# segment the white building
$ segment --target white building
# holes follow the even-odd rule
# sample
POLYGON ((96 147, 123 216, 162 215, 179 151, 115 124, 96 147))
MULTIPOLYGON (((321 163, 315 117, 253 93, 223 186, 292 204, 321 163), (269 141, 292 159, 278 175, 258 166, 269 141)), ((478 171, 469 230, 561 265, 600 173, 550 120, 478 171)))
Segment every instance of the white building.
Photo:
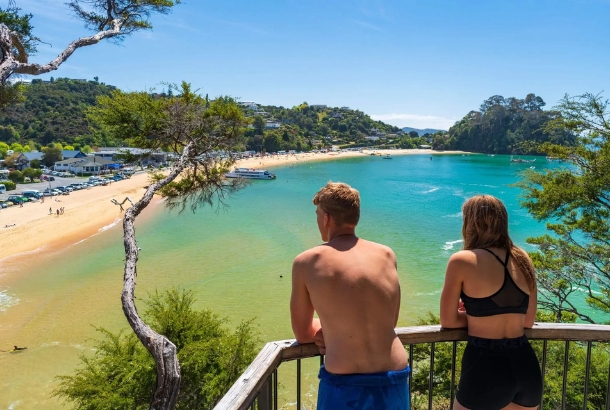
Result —
POLYGON ((279 129, 281 125, 282 124, 276 121, 267 120, 269 121, 266 121, 265 128, 268 129, 279 129))

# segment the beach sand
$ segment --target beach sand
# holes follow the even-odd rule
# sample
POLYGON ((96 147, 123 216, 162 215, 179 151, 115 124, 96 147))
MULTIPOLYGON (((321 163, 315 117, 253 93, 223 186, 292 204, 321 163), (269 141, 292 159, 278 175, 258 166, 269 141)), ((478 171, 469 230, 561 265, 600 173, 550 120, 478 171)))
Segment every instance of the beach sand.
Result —
MULTIPOLYGON (((148 185, 148 173, 134 174, 130 179, 85 190, 75 191, 66 196, 56 197, 46 197, 44 203, 39 202, 29 203, 22 207, 15 206, 0 210, 0 259, 34 250, 50 251, 72 244, 89 237, 105 227, 123 219, 119 207, 110 202, 111 198, 121 202, 128 196, 135 202, 140 199, 144 192, 144 186, 148 185), (57 217, 55 210, 61 206, 65 207, 65 213, 57 217), (53 214, 49 214, 49 208, 52 208, 53 214)), ((318 153, 305 153, 293 155, 270 156, 240 160, 235 166, 254 168, 270 168, 309 161, 339 160, 345 158, 361 157, 373 153, 395 155, 419 155, 459 154, 463 152, 453 151, 436 152, 429 150, 366 150, 362 152, 318 153)), ((123 207, 128 208, 129 203, 125 203, 123 207)), ((16 192, 21 192, 19 187, 16 192)))

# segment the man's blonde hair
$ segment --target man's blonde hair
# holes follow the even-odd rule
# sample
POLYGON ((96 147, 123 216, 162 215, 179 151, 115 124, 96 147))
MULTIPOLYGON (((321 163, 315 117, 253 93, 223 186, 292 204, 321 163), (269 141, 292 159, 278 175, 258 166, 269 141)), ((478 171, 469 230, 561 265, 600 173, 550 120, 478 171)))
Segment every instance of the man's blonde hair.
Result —
POLYGON ((360 215, 360 196, 357 190, 344 183, 335 183, 329 181, 324 187, 317 192, 313 199, 313 204, 321 207, 323 211, 333 217, 337 225, 357 225, 360 215))

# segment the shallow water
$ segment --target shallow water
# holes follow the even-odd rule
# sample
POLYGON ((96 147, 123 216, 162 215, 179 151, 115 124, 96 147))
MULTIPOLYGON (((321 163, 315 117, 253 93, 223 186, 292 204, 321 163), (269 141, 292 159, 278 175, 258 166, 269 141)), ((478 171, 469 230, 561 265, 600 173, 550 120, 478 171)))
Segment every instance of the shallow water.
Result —
MULTIPOLYGON (((467 197, 482 193, 494 195, 504 200, 509 212, 511 237, 527 250, 535 249, 525 244, 525 238, 544 233, 544 226, 534 221, 518 204, 518 189, 508 186, 518 180, 517 172, 526 168, 524 164, 511 164, 506 156, 441 156, 413 155, 384 160, 380 157, 365 156, 331 162, 304 163, 274 170, 279 178, 274 181, 257 181, 230 199, 226 209, 201 209, 196 213, 170 214, 158 205, 136 227, 140 254, 137 295, 142 298, 150 291, 176 286, 190 288, 196 292, 199 307, 209 307, 232 322, 255 317, 263 340, 292 339, 288 307, 292 258, 320 241, 311 200, 315 192, 329 180, 348 182, 361 191, 362 199, 361 220, 358 231, 360 236, 389 245, 397 255, 402 291, 400 325, 411 325, 428 311, 437 312, 445 265, 450 255, 461 247, 461 205, 467 197)), ((0 408, 29 409, 59 409, 60 403, 50 396, 56 375, 70 373, 77 363, 79 354, 90 352, 91 338, 96 338, 95 325, 115 331, 127 327, 120 305, 123 262, 122 228, 119 224, 77 244, 52 253, 41 251, 2 260, 0 270, 0 349, 8 350, 11 345, 28 346, 28 350, 17 354, 0 353, 0 408)), ((538 158, 535 165, 539 169, 557 165, 538 158)))

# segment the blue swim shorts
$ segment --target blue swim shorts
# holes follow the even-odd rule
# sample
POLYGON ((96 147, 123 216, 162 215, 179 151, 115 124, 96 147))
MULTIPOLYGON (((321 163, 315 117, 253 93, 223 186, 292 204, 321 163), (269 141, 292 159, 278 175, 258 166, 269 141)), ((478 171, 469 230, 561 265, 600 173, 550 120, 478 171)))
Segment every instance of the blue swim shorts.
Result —
POLYGON ((410 410, 408 378, 410 371, 408 365, 404 370, 365 374, 354 374, 340 375, 329 373, 322 364, 318 376, 320 380, 318 393, 317 410, 410 410))

